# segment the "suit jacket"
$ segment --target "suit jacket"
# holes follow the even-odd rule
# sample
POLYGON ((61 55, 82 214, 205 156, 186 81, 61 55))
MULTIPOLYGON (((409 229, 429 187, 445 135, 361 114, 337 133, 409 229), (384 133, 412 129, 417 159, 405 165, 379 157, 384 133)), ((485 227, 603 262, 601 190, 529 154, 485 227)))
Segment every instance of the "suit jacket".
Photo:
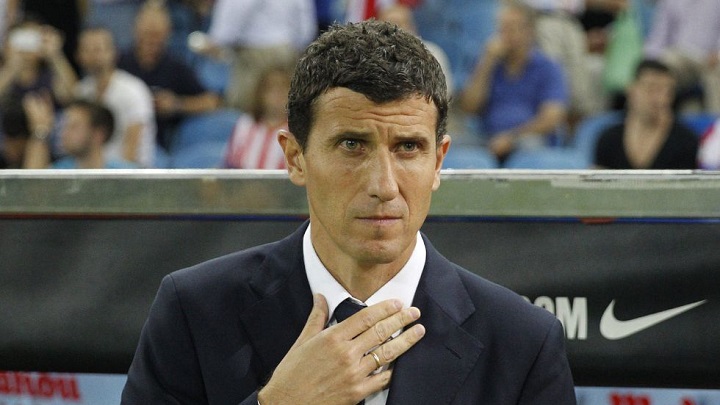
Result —
MULTIPOLYGON (((163 279, 143 330, 122 397, 122 404, 257 404, 257 391, 263 385, 299 335, 311 310, 312 296, 305 273, 302 251, 302 237, 306 225, 281 241, 239 252, 170 274, 163 279)), ((421 404, 532 404, 553 405, 576 404, 573 383, 565 352, 563 327, 552 314, 530 304, 514 293, 463 269, 443 258, 425 238, 427 260, 413 303, 422 313, 420 321, 427 328, 425 337, 395 362, 388 400, 388 405, 421 404)))

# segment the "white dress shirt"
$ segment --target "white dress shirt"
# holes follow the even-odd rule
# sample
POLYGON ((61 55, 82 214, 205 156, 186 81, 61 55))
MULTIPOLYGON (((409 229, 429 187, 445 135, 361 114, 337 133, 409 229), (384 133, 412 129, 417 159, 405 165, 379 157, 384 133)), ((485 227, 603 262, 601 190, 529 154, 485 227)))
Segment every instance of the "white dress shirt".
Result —
MULTIPOLYGON (((400 271, 389 281, 364 302, 358 300, 351 296, 345 289, 332 275, 323 264, 317 254, 312 244, 311 237, 311 226, 308 226, 303 239, 303 255, 306 272, 312 294, 320 293, 326 298, 330 317, 334 312, 335 308, 348 297, 359 303, 370 306, 387 299, 397 299, 402 302, 404 308, 408 308, 412 303, 426 260, 426 249, 419 231, 416 237, 416 245, 408 261, 400 271)), ((365 405, 385 405, 387 400, 389 389, 385 389, 370 396, 365 399, 365 405)), ((335 320, 330 318, 330 325, 335 324, 335 320)), ((398 330, 394 336, 400 333, 398 330)))

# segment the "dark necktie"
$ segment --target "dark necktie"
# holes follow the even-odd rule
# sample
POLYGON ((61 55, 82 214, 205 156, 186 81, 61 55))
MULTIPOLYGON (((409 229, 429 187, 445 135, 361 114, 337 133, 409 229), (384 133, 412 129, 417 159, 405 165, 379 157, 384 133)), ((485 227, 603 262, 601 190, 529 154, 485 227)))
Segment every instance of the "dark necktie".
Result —
MULTIPOLYGON (((347 298, 338 305, 335 310, 333 314, 338 324, 343 321, 367 306, 355 303, 351 298, 347 298)), ((364 405, 364 399, 357 404, 360 405, 364 405)))
POLYGON ((343 321, 367 306, 354 302, 351 298, 347 298, 339 304, 336 308, 334 312, 334 317, 338 323, 343 321))

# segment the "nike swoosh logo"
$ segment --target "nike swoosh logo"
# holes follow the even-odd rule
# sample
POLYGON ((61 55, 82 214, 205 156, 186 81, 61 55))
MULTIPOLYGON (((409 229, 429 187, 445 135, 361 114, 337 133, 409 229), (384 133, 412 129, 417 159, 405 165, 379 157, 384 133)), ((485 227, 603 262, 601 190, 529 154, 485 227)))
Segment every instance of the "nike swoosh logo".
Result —
POLYGON ((686 305, 652 314, 629 320, 623 321, 617 319, 614 314, 614 310, 615 300, 613 300, 606 309, 603 314, 600 323, 600 331, 603 336, 610 340, 616 340, 628 337, 655 325, 670 319, 694 308, 705 303, 707 299, 686 305))

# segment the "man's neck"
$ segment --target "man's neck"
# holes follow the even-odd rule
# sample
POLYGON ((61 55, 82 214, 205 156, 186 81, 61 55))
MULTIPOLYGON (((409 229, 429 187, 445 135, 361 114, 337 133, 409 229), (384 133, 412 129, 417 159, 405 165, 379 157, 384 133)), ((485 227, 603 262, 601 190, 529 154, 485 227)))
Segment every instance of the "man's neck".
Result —
POLYGON ((509 75, 513 76, 521 74, 524 70, 529 58, 530 53, 530 49, 518 49, 508 54, 505 60, 505 65, 506 71, 509 75))
POLYGON ((162 55, 136 51, 135 53, 135 57, 137 61, 140 68, 144 71, 150 71, 154 69, 158 64, 162 56, 162 55))
POLYGON ((666 112, 659 112, 652 114, 640 114, 631 112, 628 114, 627 121, 627 125, 639 130, 650 133, 667 130, 671 124, 672 120, 672 113, 666 112))
POLYGON ((396 275, 403 267, 395 268, 388 265, 376 265, 369 267, 344 268, 341 270, 328 268, 328 270, 335 279, 355 298, 361 301, 365 301, 381 288, 396 275))
POLYGON ((343 255, 329 255, 322 252, 317 252, 320 259, 324 266, 337 282, 341 284, 354 298, 365 301, 386 284, 400 272, 408 261, 414 250, 417 241, 414 241, 399 258, 391 263, 359 263, 350 257, 343 255), (324 258, 328 256, 332 258, 329 261, 324 258))
POLYGON ((102 97, 107 89, 114 73, 115 73, 115 67, 111 68, 105 69, 96 73, 94 77, 96 81, 97 90, 97 94, 98 98, 102 97))

